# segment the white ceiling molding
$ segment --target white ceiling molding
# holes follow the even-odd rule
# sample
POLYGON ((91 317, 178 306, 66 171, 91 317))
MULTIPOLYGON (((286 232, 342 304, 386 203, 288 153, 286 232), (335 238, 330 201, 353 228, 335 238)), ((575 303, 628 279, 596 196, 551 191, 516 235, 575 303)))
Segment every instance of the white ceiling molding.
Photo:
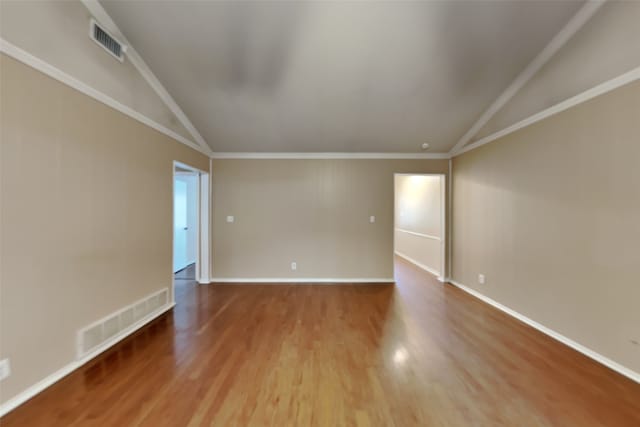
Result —
POLYGON ((126 55, 134 66, 185 128, 199 145, 205 154, 210 155, 212 150, 201 135, 185 114, 130 43, 97 0, 80 0, 93 16, 93 18, 127 46, 126 55))
POLYGON ((482 128, 548 61, 570 40, 572 36, 576 33, 587 23, 607 0, 589 0, 567 23, 553 38, 548 44, 489 107, 455 145, 449 152, 452 155, 457 154, 482 128))
POLYGON ((104 104, 150 127, 176 140, 205 155, 210 156, 210 150, 205 151, 201 146, 191 141, 140 113, 88 85, 63 71, 40 59, 7 41, 0 37, 0 52, 5 54, 33 68, 58 81, 104 104))
POLYGON ((375 153, 325 152, 305 153, 283 152, 214 152, 211 156, 212 159, 450 159, 449 153, 375 153))
POLYGON ((610 80, 600 84, 579 94, 535 114, 512 125, 504 129, 482 138, 475 142, 464 147, 453 155, 454 157, 489 143, 525 127, 575 106, 627 84, 640 79, 640 66, 630 71, 610 80))

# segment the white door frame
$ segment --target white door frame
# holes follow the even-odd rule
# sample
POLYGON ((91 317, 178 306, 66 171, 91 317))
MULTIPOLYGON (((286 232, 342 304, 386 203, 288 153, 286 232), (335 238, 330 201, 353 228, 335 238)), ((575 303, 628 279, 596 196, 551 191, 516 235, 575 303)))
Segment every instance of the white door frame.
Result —
POLYGON ((446 203, 447 177, 446 173, 394 173, 393 192, 393 234, 393 257, 395 257, 396 251, 396 241, 395 237, 396 231, 396 193, 395 176, 437 176, 441 177, 441 186, 440 190, 441 204, 441 221, 442 233, 440 249, 441 255, 441 262, 440 275, 436 278, 441 282, 445 282, 447 275, 446 269, 447 261, 448 240, 447 223, 446 217, 448 210, 446 203))
POLYGON ((175 179, 178 172, 176 168, 184 169, 192 172, 198 175, 198 196, 197 200, 198 210, 197 232, 196 265, 196 281, 201 284, 206 284, 210 283, 210 238, 209 227, 211 203, 209 177, 209 172, 178 161, 173 161, 172 170, 172 174, 171 221, 172 232, 171 245, 172 260, 171 267, 171 301, 175 304, 175 283, 173 269, 174 247, 174 203, 175 179))

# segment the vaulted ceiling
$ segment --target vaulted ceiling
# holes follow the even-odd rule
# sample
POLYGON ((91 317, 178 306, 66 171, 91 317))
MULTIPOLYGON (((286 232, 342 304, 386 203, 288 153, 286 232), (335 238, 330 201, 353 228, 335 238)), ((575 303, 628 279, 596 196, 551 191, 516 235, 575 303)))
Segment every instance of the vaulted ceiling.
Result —
POLYGON ((448 152, 491 104, 580 8, 584 1, 526 1, 320 2, 237 2, 167 1, 157 2, 101 0, 101 4, 215 152, 372 152, 417 153, 425 142, 430 144, 429 152, 448 152))

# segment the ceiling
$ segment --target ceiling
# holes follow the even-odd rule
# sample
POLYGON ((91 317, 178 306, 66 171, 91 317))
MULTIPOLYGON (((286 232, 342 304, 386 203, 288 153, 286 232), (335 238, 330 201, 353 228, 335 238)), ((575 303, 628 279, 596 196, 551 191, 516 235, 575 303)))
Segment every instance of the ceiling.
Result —
POLYGON ((584 3, 580 1, 501 1, 341 2, 125 1, 101 0, 101 4, 215 152, 368 152, 418 153, 425 142, 430 144, 429 153, 447 152, 584 3))

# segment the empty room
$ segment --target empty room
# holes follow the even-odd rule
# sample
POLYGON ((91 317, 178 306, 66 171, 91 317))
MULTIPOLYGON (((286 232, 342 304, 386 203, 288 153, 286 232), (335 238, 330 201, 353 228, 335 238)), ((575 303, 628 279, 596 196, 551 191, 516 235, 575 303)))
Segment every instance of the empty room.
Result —
POLYGON ((640 1, 604 0, 245 1, 185 0, 0 0, 0 427, 77 426, 485 426, 638 427, 640 421, 640 1))

